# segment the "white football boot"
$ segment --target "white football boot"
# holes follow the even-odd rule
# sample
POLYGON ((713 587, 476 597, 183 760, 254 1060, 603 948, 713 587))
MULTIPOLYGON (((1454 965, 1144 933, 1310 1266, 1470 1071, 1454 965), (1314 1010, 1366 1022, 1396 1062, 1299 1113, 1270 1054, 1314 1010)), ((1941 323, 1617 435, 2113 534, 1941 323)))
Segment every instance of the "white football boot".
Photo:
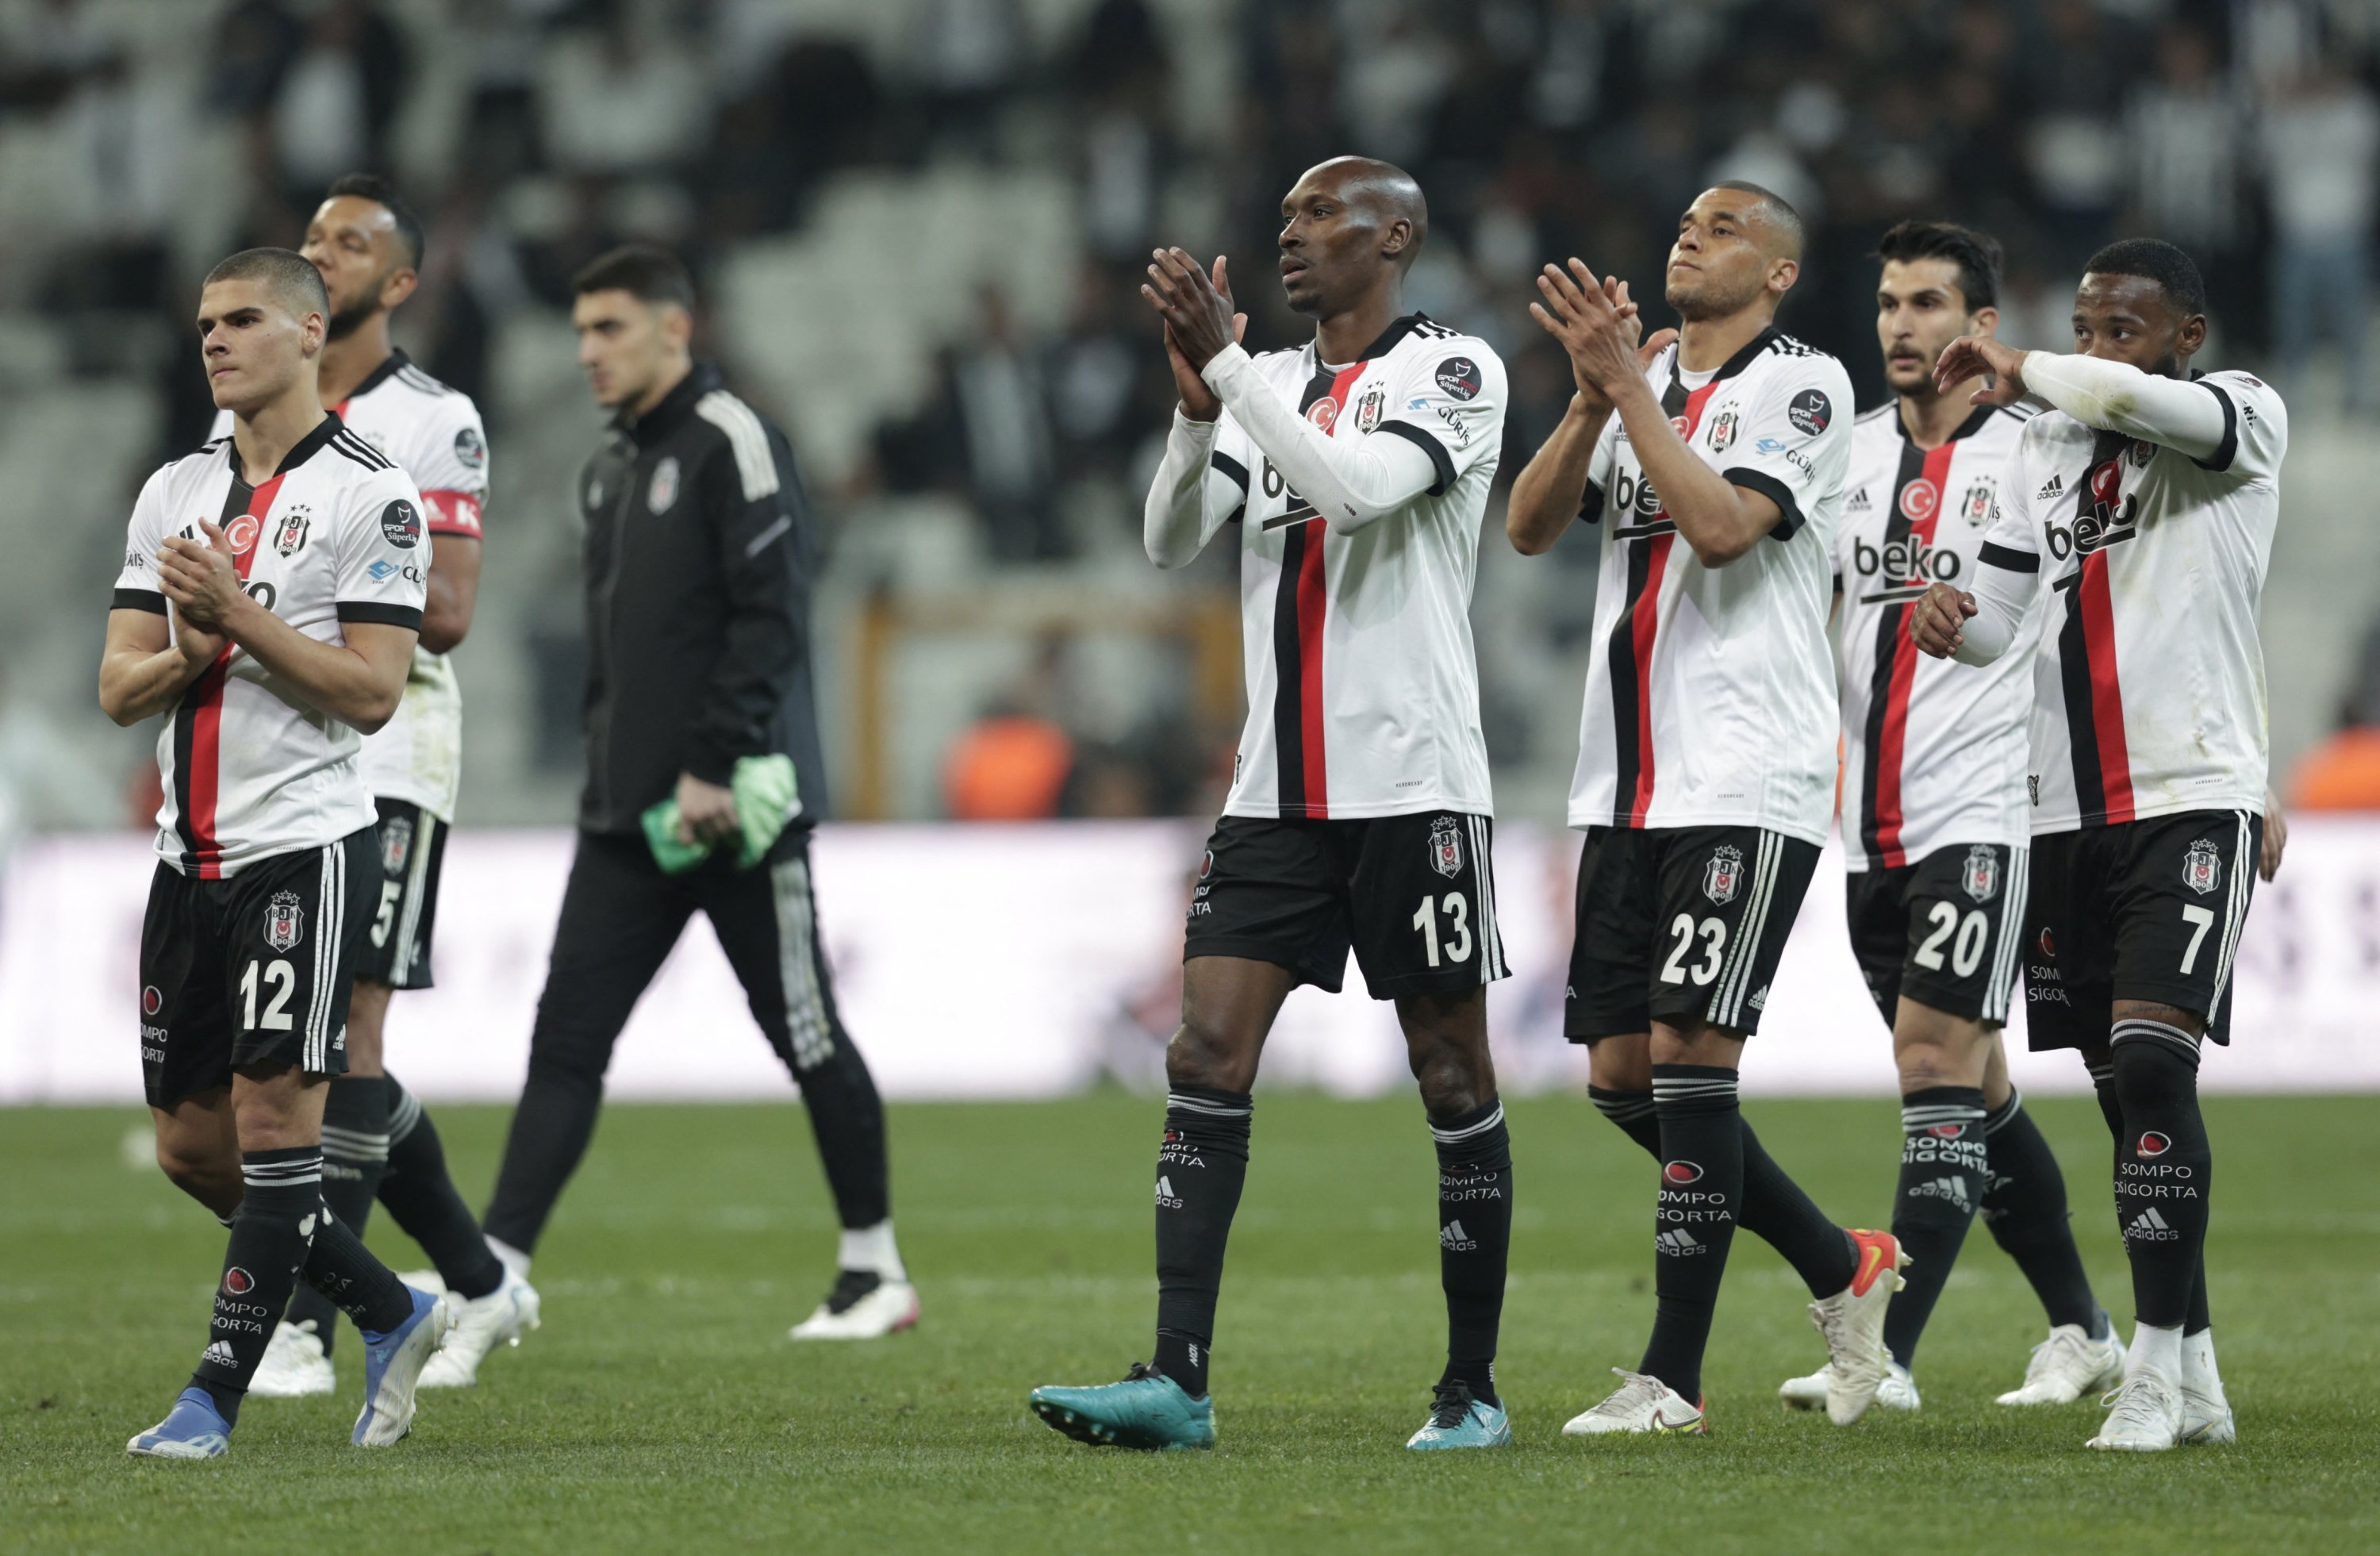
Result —
POLYGON ((466 1299, 450 1292, 445 1294, 455 1322, 421 1374, 419 1388, 466 1388, 475 1386, 478 1366, 500 1345, 518 1346, 524 1334, 540 1327, 541 1301, 534 1287, 507 1265, 499 1287, 479 1298, 466 1299))
POLYGON ((2180 1391, 2173 1381, 2147 1368, 2135 1368, 2111 1397, 2113 1408, 2097 1434, 2086 1445, 2096 1450, 2129 1452, 2161 1452, 2174 1448, 2180 1440, 2182 1424, 2180 1391))
POLYGON ((1850 1232, 1858 1258, 1852 1282, 1836 1295, 1809 1304, 1810 1317, 1828 1345, 1827 1409, 1830 1420, 1840 1427, 1853 1424, 1865 1413, 1890 1371, 1890 1356, 1882 1336, 1890 1296, 1906 1284, 1899 1270, 1910 1265, 1910 1258, 1890 1233, 1858 1229, 1850 1232))
POLYGON ((250 1396, 287 1398, 331 1394, 336 1391, 336 1374, 333 1362, 324 1350, 312 1319, 294 1323, 285 1320, 278 1322, 248 1390, 250 1396))
POLYGON ((2223 1445, 2236 1441, 2238 1428, 2216 1368, 2210 1329, 2182 1340, 2181 1401, 2182 1419, 2180 1441, 2193 1445, 2223 1445))
POLYGON ((1688 1401, 1657 1378, 1615 1368, 1611 1370, 1622 1380, 1621 1386, 1603 1401, 1571 1419, 1562 1428, 1563 1435, 1706 1433, 1708 1429, 1703 1409, 1697 1403, 1688 1401))
POLYGON ((2053 1326, 2046 1340, 2034 1346, 2021 1387, 1997 1396, 1996 1404, 2006 1406, 2054 1405, 2068 1404, 2088 1395, 2095 1397, 2120 1385, 2125 1373, 2127 1351, 2111 1320, 2106 1337, 2095 1341, 2081 1325, 2053 1326))
MULTIPOLYGON (((1788 1380, 1779 1390, 1779 1400, 1790 1409, 1807 1411, 1821 1408, 1826 1405, 1833 1371, 1829 1363, 1812 1374, 1788 1380)), ((1909 1371, 1896 1363, 1890 1363, 1884 1381, 1876 1387, 1873 1402, 1877 1407, 1915 1412, 1922 1406, 1919 1392, 1909 1371)))
POLYGON ((807 1319, 790 1330, 790 1338, 796 1341, 876 1339, 916 1326, 920 1315, 920 1303, 915 1287, 905 1280, 889 1280, 874 1272, 844 1269, 826 1300, 807 1319))

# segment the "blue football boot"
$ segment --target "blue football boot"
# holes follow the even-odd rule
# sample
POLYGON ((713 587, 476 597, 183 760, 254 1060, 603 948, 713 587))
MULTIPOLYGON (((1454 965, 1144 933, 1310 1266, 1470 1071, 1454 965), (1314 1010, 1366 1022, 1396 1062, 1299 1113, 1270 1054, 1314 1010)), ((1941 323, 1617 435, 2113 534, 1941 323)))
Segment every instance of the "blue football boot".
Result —
POLYGON ((1146 1364, 1135 1362, 1123 1380, 1105 1385, 1080 1388, 1046 1386, 1032 1391, 1029 1406, 1052 1428, 1086 1443, 1145 1450, 1211 1449, 1216 1440, 1211 1399, 1190 1397, 1175 1380, 1146 1364))
POLYGON ((1477 1401, 1464 1383, 1444 1381, 1436 1387, 1429 1420, 1408 1441, 1407 1449, 1418 1451, 1473 1449, 1506 1446, 1512 1440, 1508 1415, 1502 1407, 1477 1401))
POLYGON ((166 1417, 156 1426, 128 1441, 128 1451, 132 1455, 183 1459, 199 1459, 223 1456, 227 1453, 229 1427, 206 1391, 194 1385, 181 1392, 166 1417))
POLYGON ((414 1308, 404 1324, 385 1332, 360 1331, 365 1347, 365 1404, 356 1422, 351 1440, 358 1446, 383 1446, 395 1443, 408 1433, 415 1415, 415 1392, 421 1373, 453 1323, 448 1300, 443 1294, 436 1296, 407 1287, 414 1308))

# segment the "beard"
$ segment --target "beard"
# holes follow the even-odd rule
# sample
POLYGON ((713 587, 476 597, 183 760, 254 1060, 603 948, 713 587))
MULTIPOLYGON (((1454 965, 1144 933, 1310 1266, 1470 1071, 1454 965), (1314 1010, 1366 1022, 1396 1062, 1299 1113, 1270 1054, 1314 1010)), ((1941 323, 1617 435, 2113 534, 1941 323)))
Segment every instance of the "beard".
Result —
POLYGON ((326 322, 326 339, 335 341, 346 337, 361 327, 379 312, 377 300, 361 300, 332 311, 326 322))
POLYGON ((1687 286, 1671 286, 1665 292, 1665 300, 1683 322, 1696 322, 1730 316, 1747 306, 1766 289, 1765 280, 1756 274, 1732 286, 1704 273, 1699 283, 1687 286))

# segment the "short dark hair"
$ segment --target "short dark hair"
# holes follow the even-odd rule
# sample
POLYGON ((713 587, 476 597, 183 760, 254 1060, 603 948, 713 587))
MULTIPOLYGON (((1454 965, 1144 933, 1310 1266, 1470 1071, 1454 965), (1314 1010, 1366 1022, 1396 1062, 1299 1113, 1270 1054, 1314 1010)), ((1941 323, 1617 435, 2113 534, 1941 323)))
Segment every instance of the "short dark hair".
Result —
POLYGON ((1806 226, 1799 212, 1784 198, 1767 188, 1747 180, 1732 179, 1719 182, 1711 187, 1754 195, 1763 203, 1767 219, 1782 229, 1790 240, 1792 259, 1800 260, 1804 249, 1806 240, 1806 226))
POLYGON ((2181 248, 2159 238, 2131 238, 2111 243, 2092 256, 2085 267, 2085 274, 2132 275, 2155 281, 2185 316, 2205 313, 2207 300, 2203 276, 2194 261, 2181 248))
POLYGON ((407 266, 419 270, 426 247, 426 232, 418 213, 400 196, 388 179, 367 172, 343 176, 329 186, 324 198, 353 197, 377 202, 389 212, 399 240, 406 251, 407 266))
POLYGON ((237 252, 219 262, 205 277, 205 286, 230 280, 261 280, 296 312, 315 311, 328 319, 330 308, 325 282, 313 263, 293 249, 261 246, 237 252))
POLYGON ((691 275, 683 262, 669 251, 655 245, 634 243, 616 248, 592 260, 572 278, 574 297, 604 290, 624 290, 648 303, 673 303, 691 312, 695 305, 695 290, 691 275))
POLYGON ((1950 260, 1959 268, 1959 286, 1970 312, 1996 306, 2003 268, 2003 249, 1998 241, 1985 233, 1953 223, 1911 219, 1897 224, 1881 237, 1874 258, 1885 262, 1934 259, 1950 260))

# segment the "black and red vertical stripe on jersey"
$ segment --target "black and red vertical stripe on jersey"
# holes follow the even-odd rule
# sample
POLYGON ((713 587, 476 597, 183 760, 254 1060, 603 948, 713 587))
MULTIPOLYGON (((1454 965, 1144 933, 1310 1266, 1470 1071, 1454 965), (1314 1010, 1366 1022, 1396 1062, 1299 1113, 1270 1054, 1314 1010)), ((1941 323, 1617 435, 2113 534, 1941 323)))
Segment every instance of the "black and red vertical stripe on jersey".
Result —
MULTIPOLYGON (((185 870, 203 880, 221 877, 221 849, 215 833, 220 789, 222 713, 231 649, 228 644, 186 692, 174 716, 174 785, 176 830, 183 846, 185 870)), ((251 488, 235 473, 218 522, 233 553, 237 575, 245 584, 261 544, 265 520, 285 476, 278 472, 261 486, 251 488)))
MULTIPOLYGON (((2118 824, 2133 820, 2134 810, 2106 550, 2103 543, 2082 556, 2077 573, 2058 585, 2069 593, 2058 639, 2061 686, 2080 821, 2088 824, 2118 824)), ((2106 535, 2120 507, 2123 464, 2131 440, 2120 433, 2102 432, 2095 438, 2088 477, 2077 484, 2074 534, 2106 535)))
MULTIPOLYGON (((1317 517, 1285 529, 1273 621, 1276 675, 1274 733, 1278 755, 1279 809, 1282 819, 1329 819, 1323 657, 1327 591, 1323 553, 1327 524, 1317 517)), ((1298 408, 1311 419, 1315 406, 1328 400, 1334 407, 1326 432, 1344 409, 1346 395, 1368 363, 1361 361, 1335 373, 1318 370, 1308 382, 1298 408)))
MULTIPOLYGON (((1656 769, 1650 672, 1658 625, 1658 594, 1676 537, 1673 525, 1633 541, 1629 554, 1626 599, 1609 638, 1609 684, 1613 701, 1616 754, 1615 825, 1642 827, 1652 804, 1656 769)), ((1704 407, 1730 373, 1724 370, 1708 383, 1688 392, 1673 372, 1662 406, 1682 440, 1692 443, 1704 407)), ((1628 516, 1614 514, 1615 538, 1628 516)), ((1667 523, 1666 507, 1652 522, 1667 523)))
MULTIPOLYGON (((1908 600, 1883 605, 1876 629, 1875 658, 1863 744, 1867 764, 1862 784, 1861 841, 1873 868, 1898 868, 1907 862, 1900 840, 1904 822, 1902 778, 1911 692, 1918 652, 1907 628, 1908 600)), ((1897 542, 1911 558, 1921 576, 1878 579, 1883 589, 1923 590, 1930 580, 1922 575, 1923 559, 1930 553, 1947 490, 1956 438, 1932 450, 1922 449, 1905 437, 1886 529, 1884 554, 1891 554, 1897 542)))

